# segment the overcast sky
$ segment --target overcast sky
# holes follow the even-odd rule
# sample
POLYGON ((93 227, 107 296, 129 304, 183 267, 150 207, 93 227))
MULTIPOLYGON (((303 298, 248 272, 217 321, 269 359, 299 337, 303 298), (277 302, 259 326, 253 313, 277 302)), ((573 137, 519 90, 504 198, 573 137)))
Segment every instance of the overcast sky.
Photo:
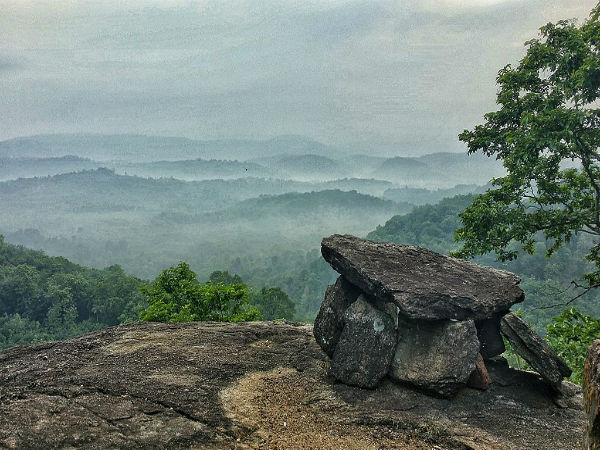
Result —
POLYGON ((540 25, 567 17, 584 21, 597 0, 492 0, 300 1, 125 1, 56 1, 0 0, 0 139, 33 134, 73 132, 126 133, 179 136, 203 139, 228 138, 265 138, 287 134, 303 135, 334 145, 381 152, 417 154, 435 151, 458 151, 464 148, 457 138, 459 132, 480 122, 483 113, 495 108, 495 74, 505 63, 516 62, 524 53, 523 42, 535 36, 540 25))

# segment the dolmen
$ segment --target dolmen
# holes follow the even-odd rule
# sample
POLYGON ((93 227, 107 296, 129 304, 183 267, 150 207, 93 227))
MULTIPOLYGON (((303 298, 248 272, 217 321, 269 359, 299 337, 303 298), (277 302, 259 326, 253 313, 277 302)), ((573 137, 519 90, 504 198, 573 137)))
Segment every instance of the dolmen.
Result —
POLYGON ((485 362, 497 358, 505 349, 502 334, 510 342, 514 350, 530 364, 553 389, 560 391, 562 379, 572 372, 549 346, 525 323, 509 310, 512 305, 524 300, 524 294, 519 286, 520 278, 509 272, 481 266, 470 262, 446 256, 420 247, 370 241, 347 235, 333 235, 323 239, 321 249, 323 257, 340 275, 335 284, 328 287, 314 325, 314 335, 319 345, 331 359, 330 374, 343 383, 373 389, 386 375, 394 380, 443 397, 452 397, 465 385, 485 390, 490 382, 485 362))

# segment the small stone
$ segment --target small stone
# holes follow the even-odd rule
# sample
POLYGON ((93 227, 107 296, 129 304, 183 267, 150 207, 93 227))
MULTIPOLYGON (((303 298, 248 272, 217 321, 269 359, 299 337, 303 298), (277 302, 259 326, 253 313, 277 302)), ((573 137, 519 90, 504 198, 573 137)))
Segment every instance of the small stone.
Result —
POLYGON ((447 321, 429 322, 399 321, 398 328, 398 341, 390 369, 390 376, 398 381, 410 384, 445 397, 450 397, 456 394, 466 383, 475 368, 475 363, 479 350, 479 343, 474 321, 447 321))
POLYGON ((392 318, 386 313, 375 308, 361 295, 346 311, 344 315, 344 326, 332 358, 330 373, 338 380, 350 385, 354 385, 366 388, 374 388, 387 373, 393 355, 396 342, 396 332, 392 318))
POLYGON ((546 342, 521 319, 513 313, 508 313, 501 319, 501 332, 508 340, 516 353, 525 359, 535 371, 539 373, 556 391, 560 391, 560 386, 563 378, 571 375, 572 371, 566 364, 546 342))
POLYGON ((484 359, 479 352, 475 364, 475 369, 472 373, 467 382, 467 386, 473 388, 481 390, 486 390, 489 386, 490 381, 488 372, 485 364, 484 359))
POLYGON ((344 324, 344 314, 346 310, 360 295, 360 291, 346 280, 342 275, 336 281, 336 283, 327 287, 324 299, 314 323, 313 333, 318 344, 325 352, 328 356, 332 357, 342 331, 344 324))

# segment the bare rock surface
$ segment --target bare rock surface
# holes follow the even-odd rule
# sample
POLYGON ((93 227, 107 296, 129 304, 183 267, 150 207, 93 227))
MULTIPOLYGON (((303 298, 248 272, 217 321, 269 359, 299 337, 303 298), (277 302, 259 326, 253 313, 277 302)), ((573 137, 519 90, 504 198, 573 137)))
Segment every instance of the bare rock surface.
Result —
POLYGON ((454 321, 422 322, 407 321, 398 323, 398 341, 390 369, 390 377, 398 381, 410 384, 446 397, 454 396, 461 388, 465 386, 476 365, 476 360, 479 353, 479 342, 477 338, 477 332, 473 321, 454 321))
POLYGON ((331 357, 338 342, 344 325, 344 314, 346 310, 360 295, 360 291, 346 280, 343 276, 339 276, 334 285, 328 286, 318 314, 315 320, 313 330, 316 341, 325 352, 331 357))
POLYGON ((501 331, 508 340, 516 353, 523 357, 555 390, 560 391, 562 379, 571 375, 572 371, 566 364, 546 342, 521 319, 513 313, 509 313, 502 318, 501 323, 501 331))
POLYGON ((351 385, 367 388, 374 388, 387 375, 396 344, 396 332, 393 319, 386 313, 375 308, 361 295, 344 313, 344 326, 331 361, 331 374, 338 380, 351 385))
POLYGON ((334 269, 367 294, 396 304, 403 315, 413 319, 431 320, 454 319, 485 319, 495 313, 508 311, 511 305, 523 300, 524 295, 519 286, 520 279, 512 273, 490 268, 447 256, 419 247, 389 243, 382 243, 365 240, 348 235, 333 235, 323 239, 321 249, 323 257, 334 269))
POLYGON ((262 322, 242 323, 135 324, 103 330, 66 341, 14 348, 0 352, 0 448, 41 450, 74 448, 83 449, 295 448, 426 449, 582 449, 585 417, 581 403, 573 402, 574 406, 559 409, 548 397, 546 385, 534 374, 515 371, 506 367, 500 371, 487 361, 491 382, 487 390, 462 389, 452 401, 428 396, 385 379, 377 389, 369 390, 338 383, 327 375, 329 360, 316 343, 309 325, 262 322))
POLYGON ((595 340, 588 350, 584 369, 583 384, 586 417, 585 448, 592 450, 600 449, 600 340, 595 340))

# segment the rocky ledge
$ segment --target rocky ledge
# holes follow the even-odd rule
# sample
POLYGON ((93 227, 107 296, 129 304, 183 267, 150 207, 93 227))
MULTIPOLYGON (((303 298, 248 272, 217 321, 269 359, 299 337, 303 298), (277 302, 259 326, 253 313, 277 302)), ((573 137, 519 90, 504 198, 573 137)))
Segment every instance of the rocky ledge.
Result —
POLYGON ((103 330, 66 341, 15 348, 0 352, 0 448, 30 449, 201 448, 274 448, 523 449, 581 449, 585 418, 579 392, 561 408, 548 398, 548 384, 533 373, 513 371, 500 362, 486 362, 491 381, 486 391, 464 388, 451 400, 431 397, 384 379, 375 390, 345 385, 328 376, 329 359, 315 342, 310 325, 265 322, 241 323, 136 324, 103 330))
POLYGON ((490 382, 489 365, 507 363, 500 355, 505 350, 503 334, 515 350, 536 370, 552 390, 554 399, 560 402, 571 394, 561 381, 571 374, 571 370, 549 345, 515 314, 509 312, 510 306, 525 299, 519 285, 520 279, 514 274, 456 259, 420 247, 370 241, 347 235, 333 235, 322 240, 322 255, 340 275, 335 284, 328 287, 314 326, 314 336, 321 347, 331 358, 331 375, 344 383, 372 389, 388 375, 395 380, 444 397, 453 397, 465 386, 486 390, 490 382))

